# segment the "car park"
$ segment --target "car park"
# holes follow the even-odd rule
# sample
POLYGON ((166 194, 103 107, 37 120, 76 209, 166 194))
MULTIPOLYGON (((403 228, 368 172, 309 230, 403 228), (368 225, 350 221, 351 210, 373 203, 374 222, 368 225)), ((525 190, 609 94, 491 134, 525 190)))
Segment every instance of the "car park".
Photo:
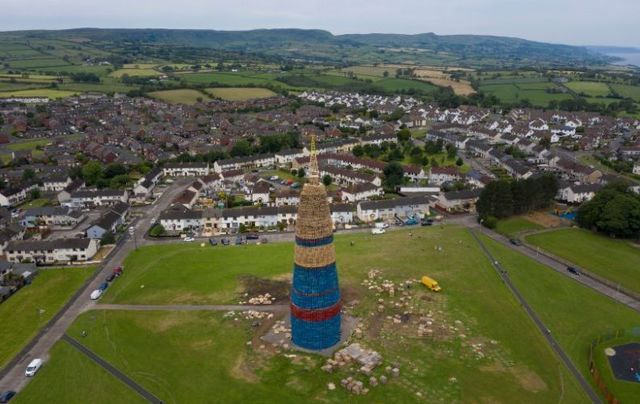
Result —
POLYGON ((31 361, 27 367, 25 371, 25 376, 30 377, 34 376, 42 366, 43 362, 41 359, 37 358, 31 361))
POLYGON ((11 398, 15 396, 16 392, 11 390, 9 390, 1 393, 0 394, 0 403, 8 403, 11 399, 11 398))

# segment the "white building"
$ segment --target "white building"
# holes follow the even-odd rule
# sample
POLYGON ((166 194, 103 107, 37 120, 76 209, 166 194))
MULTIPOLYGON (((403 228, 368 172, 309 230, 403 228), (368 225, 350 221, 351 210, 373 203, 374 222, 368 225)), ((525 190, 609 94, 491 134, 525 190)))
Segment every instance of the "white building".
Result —
POLYGON ((17 263, 28 261, 40 264, 53 264, 79 262, 88 261, 97 253, 99 245, 98 240, 85 238, 81 239, 70 238, 68 239, 44 240, 34 241, 10 241, 5 249, 5 253, 7 261, 17 263))

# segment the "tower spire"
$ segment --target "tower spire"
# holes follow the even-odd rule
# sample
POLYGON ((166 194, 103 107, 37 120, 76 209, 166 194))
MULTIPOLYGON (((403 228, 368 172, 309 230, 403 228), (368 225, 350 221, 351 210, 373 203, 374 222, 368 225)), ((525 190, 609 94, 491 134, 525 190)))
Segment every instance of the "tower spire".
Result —
POLYGON ((309 176, 311 184, 315 184, 319 183, 319 170, 317 158, 316 141, 316 135, 311 133, 310 154, 310 176, 309 176))

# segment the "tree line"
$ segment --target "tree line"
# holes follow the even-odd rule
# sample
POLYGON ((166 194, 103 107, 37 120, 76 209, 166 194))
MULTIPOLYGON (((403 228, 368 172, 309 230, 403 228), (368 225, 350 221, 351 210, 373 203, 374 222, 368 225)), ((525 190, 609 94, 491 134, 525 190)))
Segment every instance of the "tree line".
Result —
POLYGON ((581 227, 601 232, 613 237, 629 238, 633 237, 637 238, 640 237, 640 196, 629 189, 628 184, 622 182, 618 182, 606 186, 597 193, 594 198, 589 201, 582 204, 578 210, 576 220, 581 227))
POLYGON ((557 192, 558 188, 557 179, 552 174, 546 174, 538 177, 512 181, 506 180, 500 180, 489 183, 481 192, 476 208, 480 218, 485 225, 489 227, 493 227, 498 219, 506 218, 514 215, 521 214, 548 207, 552 202, 557 192))

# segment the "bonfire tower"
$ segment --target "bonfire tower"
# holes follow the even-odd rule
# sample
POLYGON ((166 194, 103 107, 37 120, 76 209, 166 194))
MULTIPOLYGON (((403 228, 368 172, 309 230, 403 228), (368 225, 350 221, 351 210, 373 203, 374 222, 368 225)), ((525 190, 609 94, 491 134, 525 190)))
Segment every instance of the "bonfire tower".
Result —
POLYGON ((292 342, 302 348, 312 350, 322 350, 336 345, 340 341, 341 323, 341 309, 335 250, 333 243, 333 226, 325 186, 319 181, 319 172, 315 142, 315 136, 311 136, 310 171, 309 181, 302 189, 296 224, 295 251, 291 300, 291 318, 292 342))

